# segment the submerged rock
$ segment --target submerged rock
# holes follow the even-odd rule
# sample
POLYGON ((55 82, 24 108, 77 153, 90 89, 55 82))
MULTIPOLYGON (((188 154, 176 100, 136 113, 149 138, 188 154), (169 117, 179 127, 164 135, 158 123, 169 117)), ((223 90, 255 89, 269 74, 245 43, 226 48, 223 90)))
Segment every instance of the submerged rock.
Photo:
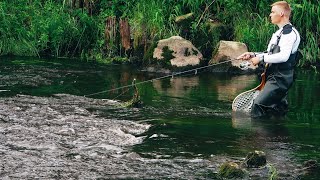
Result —
POLYGON ((310 170, 314 170, 318 168, 319 168, 318 162, 315 160, 307 160, 309 161, 305 161, 303 165, 303 168, 310 170))
POLYGON ((250 168, 252 167, 256 168, 258 167, 265 166, 266 164, 266 154, 262 151, 253 151, 255 152, 250 152, 246 157, 244 163, 245 166, 250 168))
POLYGON ((219 169, 218 175, 223 178, 242 178, 246 175, 246 171, 245 170, 240 168, 240 167, 237 163, 231 162, 227 162, 223 164, 222 164, 220 168, 219 169))
POLYGON ((320 174, 319 169, 320 171, 320 167, 317 161, 315 160, 309 160, 304 162, 302 168, 300 170, 302 175, 307 176, 313 175, 313 176, 317 174, 320 174))

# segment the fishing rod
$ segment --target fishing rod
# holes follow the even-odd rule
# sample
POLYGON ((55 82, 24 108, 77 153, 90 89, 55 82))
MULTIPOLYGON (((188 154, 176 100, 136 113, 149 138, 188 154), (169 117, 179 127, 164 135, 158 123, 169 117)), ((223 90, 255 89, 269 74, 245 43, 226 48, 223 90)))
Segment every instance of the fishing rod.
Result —
MULTIPOLYGON (((195 71, 195 74, 197 74, 198 70, 204 69, 210 67, 219 65, 238 60, 241 60, 239 59, 232 59, 230 60, 229 60, 213 64, 200 67, 184 71, 173 73, 169 75, 167 75, 152 79, 135 83, 136 84, 131 84, 123 86, 120 87, 107 90, 94 93, 86 95, 84 95, 84 97, 88 97, 91 96, 108 92, 122 89, 130 87, 137 85, 146 84, 144 83, 152 82, 156 80, 159 80, 167 78, 172 78, 175 76, 195 71)), ((250 66, 250 63, 246 61, 243 61, 245 62, 240 64, 240 69, 245 70, 250 66)), ((134 80, 135 82, 135 79, 134 80)))

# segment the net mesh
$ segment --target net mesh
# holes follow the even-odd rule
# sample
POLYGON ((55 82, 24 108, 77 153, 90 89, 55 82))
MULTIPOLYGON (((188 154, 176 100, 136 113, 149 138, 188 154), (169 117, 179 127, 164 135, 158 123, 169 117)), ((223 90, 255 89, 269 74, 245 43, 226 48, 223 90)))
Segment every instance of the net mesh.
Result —
POLYGON ((232 107, 233 111, 240 111, 242 112, 249 113, 251 112, 251 108, 253 103, 253 100, 259 95, 260 91, 255 89, 254 89, 242 93, 237 96, 234 100, 232 104, 232 107))
POLYGON ((255 88, 251 90, 249 90, 238 95, 234 100, 232 104, 232 110, 237 112, 241 112, 250 113, 251 111, 253 102, 255 98, 259 95, 261 91, 264 87, 266 83, 266 70, 268 67, 268 63, 266 63, 264 72, 261 75, 261 81, 260 85, 255 88))

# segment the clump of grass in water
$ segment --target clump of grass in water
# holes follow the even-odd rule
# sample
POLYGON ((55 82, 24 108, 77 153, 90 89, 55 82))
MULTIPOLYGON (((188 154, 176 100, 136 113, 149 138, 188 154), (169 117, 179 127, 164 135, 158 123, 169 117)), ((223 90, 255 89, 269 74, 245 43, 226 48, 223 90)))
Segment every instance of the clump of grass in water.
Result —
POLYGON ((142 106, 142 100, 141 102, 139 91, 136 85, 136 79, 134 79, 132 83, 132 86, 134 90, 134 94, 131 100, 128 101, 122 104, 123 107, 128 107, 141 108, 142 106))
POLYGON ((269 180, 274 180, 278 179, 278 174, 277 169, 271 164, 266 165, 269 167, 269 175, 270 175, 268 179, 269 180))

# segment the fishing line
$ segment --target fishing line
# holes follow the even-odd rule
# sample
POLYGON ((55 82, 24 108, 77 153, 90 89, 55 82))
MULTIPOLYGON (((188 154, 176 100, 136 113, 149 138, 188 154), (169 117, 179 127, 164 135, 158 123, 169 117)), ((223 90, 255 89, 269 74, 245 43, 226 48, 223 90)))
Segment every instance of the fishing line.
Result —
POLYGON ((146 84, 144 83, 152 82, 156 80, 159 80, 167 78, 173 78, 175 76, 195 71, 194 72, 195 75, 198 74, 198 70, 204 69, 209 67, 216 66, 222 64, 223 64, 237 60, 240 60, 238 59, 233 59, 231 60, 225 61, 209 65, 196 68, 184 71, 179 72, 175 72, 169 75, 167 75, 152 79, 135 83, 136 84, 131 84, 123 86, 120 87, 107 90, 94 93, 86 95, 84 95, 84 97, 88 97, 91 96, 108 92, 122 89, 130 87, 137 85, 146 84))
POLYGON ((129 91, 129 89, 127 89, 127 90, 123 92, 117 96, 112 99, 113 100, 114 100, 121 96, 129 91))

